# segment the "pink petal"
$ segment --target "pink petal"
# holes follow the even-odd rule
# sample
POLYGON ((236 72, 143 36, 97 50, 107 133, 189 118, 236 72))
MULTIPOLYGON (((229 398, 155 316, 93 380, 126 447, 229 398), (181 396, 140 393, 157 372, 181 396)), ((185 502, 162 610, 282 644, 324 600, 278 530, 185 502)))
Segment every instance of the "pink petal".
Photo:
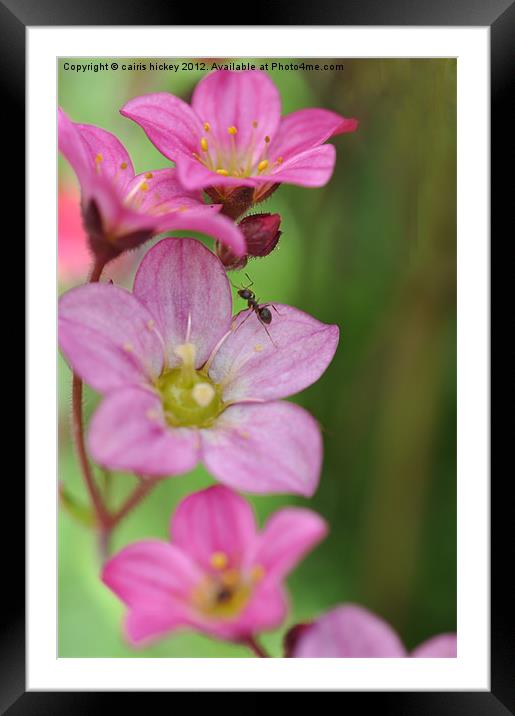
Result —
POLYGON ((160 605, 153 608, 139 609, 131 611, 125 616, 124 630, 128 641, 135 646, 148 643, 158 638, 163 637, 181 627, 186 627, 190 625, 189 612, 186 606, 175 602, 169 598, 169 603, 166 607, 160 605))
POLYGON ((325 185, 330 179, 332 175, 336 159, 336 152, 333 145, 322 145, 293 156, 282 164, 278 168, 267 175, 268 181, 283 183, 287 183, 309 187, 320 187, 325 185))
POLYGON ((138 301, 134 296, 124 289, 114 285, 97 283, 74 288, 63 295, 59 302, 59 342, 62 351, 74 370, 97 391, 104 392, 125 385, 140 385, 159 376, 163 363, 163 352, 161 340, 153 326, 152 316, 138 301))
POLYGON ((178 365, 179 360, 173 349, 189 340, 197 349, 197 367, 203 366, 216 344, 229 328, 231 317, 231 290, 223 267, 218 258, 198 241, 186 238, 163 239, 148 251, 140 265, 134 281, 134 294, 153 316, 164 339, 167 360, 170 367, 178 365))
POLYGON ((270 147, 270 156, 273 160, 279 155, 285 161, 293 156, 322 144, 331 137, 342 133, 355 131, 358 125, 357 120, 343 117, 333 112, 323 109, 309 108, 292 112, 282 118, 277 132, 270 147))
POLYGON ((214 71, 204 77, 196 86, 192 100, 192 106, 200 120, 210 124, 209 136, 214 136, 219 145, 229 150, 231 146, 231 137, 228 133, 228 128, 234 126, 237 130, 234 140, 238 152, 250 150, 252 141, 255 149, 251 154, 253 161, 263 152, 265 145, 265 136, 273 137, 279 125, 281 108, 279 92, 270 77, 263 72, 250 70, 234 72, 230 71, 214 71), (252 126, 257 122, 257 127, 252 126))
POLYGON ((94 172, 94 168, 91 164, 89 152, 76 125, 74 124, 63 110, 59 107, 58 112, 58 140, 59 150, 70 164, 74 170, 80 183, 90 174, 94 172))
POLYGON ((139 211, 143 213, 149 213, 157 215, 165 214, 171 211, 180 209, 206 207, 200 191, 187 191, 180 182, 176 168, 168 168, 139 174, 135 176, 127 186, 126 194, 129 198, 134 197, 133 201, 139 211), (145 190, 141 190, 142 185, 145 190))
POLYGON ((141 126, 150 140, 160 152, 170 159, 175 161, 182 153, 191 156, 198 148, 199 141, 203 131, 202 124, 189 105, 180 99, 170 94, 163 92, 139 96, 129 101, 120 111, 122 115, 131 119, 141 126))
POLYGON ((256 186, 271 181, 264 175, 261 177, 249 177, 243 178, 219 175, 202 164, 197 160, 184 155, 178 162, 177 169, 181 182, 188 190, 193 190, 211 186, 223 187, 230 186, 234 187, 245 186, 256 186))
POLYGON ((304 312, 282 304, 274 304, 275 310, 271 305, 272 322, 267 328, 269 336, 257 316, 243 310, 235 319, 233 331, 217 351, 209 371, 210 377, 217 383, 223 383, 223 397, 226 402, 255 398, 270 400, 289 396, 298 392, 317 381, 326 369, 334 356, 339 341, 339 330, 337 326, 322 323, 304 312))
POLYGON ((255 548, 249 557, 250 565, 261 565, 265 572, 265 579, 279 580, 286 576, 304 556, 309 551, 326 536, 328 529, 326 522, 316 513, 307 509, 293 507, 283 509, 273 514, 266 524, 265 528, 258 538, 255 548))
POLYGON ((194 430, 182 428, 171 428, 165 422, 159 396, 149 390, 128 387, 111 393, 105 397, 93 416, 89 429, 88 443, 91 454, 95 461, 105 467, 117 470, 133 472, 143 476, 161 477, 185 473, 192 469, 198 461, 198 437, 194 430))
POLYGON ((109 179, 122 190, 134 176, 134 169, 129 154, 121 142, 114 134, 93 125, 81 124, 75 124, 87 149, 92 169, 99 175, 109 179))
POLYGON ((397 634, 386 622, 363 607, 349 604, 337 607, 316 620, 313 624, 300 635, 294 647, 292 656, 300 658, 358 658, 403 657, 407 656, 405 649, 397 634))
POLYGON ((195 231, 212 237, 228 247, 237 256, 242 256, 246 254, 246 243, 244 235, 237 225, 226 216, 217 213, 217 207, 213 205, 206 205, 198 208, 163 216, 158 223, 159 230, 174 231, 195 231))
POLYGON ((242 634, 255 634, 264 631, 273 629, 277 627, 283 622, 287 615, 288 609, 288 601, 284 590, 281 585, 273 582, 265 580, 256 587, 247 606, 241 614, 239 621, 239 629, 242 634))
POLYGON ((242 404, 227 408, 218 419, 213 428, 201 431, 203 460, 209 471, 221 482, 234 488, 253 493, 289 493, 311 496, 315 491, 319 480, 322 458, 322 442, 318 425, 308 412, 294 404, 280 401, 260 404, 242 404))
POLYGON ((456 634, 450 633, 448 634, 442 634, 432 637, 421 644, 412 651, 411 656, 417 658, 457 658, 457 638, 456 634))
POLYGON ((204 568, 212 569, 211 558, 214 553, 220 552, 226 555, 231 565, 239 565, 245 551, 256 537, 256 528, 253 511, 248 502, 227 487, 217 485, 192 494, 181 501, 172 520, 171 531, 173 543, 186 552, 204 568))
POLYGON ((192 590, 202 578, 202 574, 189 556, 176 546, 157 539, 149 539, 126 546, 106 562, 102 572, 102 580, 130 609, 144 609, 150 606, 166 605, 171 598, 188 600, 192 590))

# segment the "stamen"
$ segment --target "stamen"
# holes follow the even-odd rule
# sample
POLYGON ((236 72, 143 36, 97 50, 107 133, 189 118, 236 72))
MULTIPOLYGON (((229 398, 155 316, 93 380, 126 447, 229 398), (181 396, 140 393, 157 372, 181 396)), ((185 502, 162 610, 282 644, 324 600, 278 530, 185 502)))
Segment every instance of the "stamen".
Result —
POLYGON ((123 162, 120 164, 120 168, 123 170, 127 169, 128 164, 126 163, 128 162, 123 162))
POLYGON ((153 177, 153 176, 152 172, 147 172, 145 175, 146 178, 148 179, 152 179, 153 177))
POLYGON ((223 585, 227 587, 234 587, 238 585, 239 579, 239 573, 237 569, 232 569, 224 572, 221 576, 221 580, 223 585))
POLYGON ((147 182, 146 184, 145 182, 141 184, 140 189, 142 192, 148 191, 149 188, 147 182))
POLYGON ((193 385, 195 377, 195 370, 194 366, 196 354, 196 348, 194 344, 190 343, 185 343, 178 346, 174 349, 174 353, 181 358, 182 361, 180 381, 181 387, 190 387, 193 385))
POLYGON ((266 144, 269 144, 270 142, 271 141, 269 136, 268 135, 264 137, 264 140, 266 144))
POLYGON ((215 552, 211 555, 210 561, 211 565, 216 569, 223 569, 227 566, 228 562, 228 556, 223 552, 219 551, 215 552))
POLYGON ((268 168, 269 164, 268 160, 264 159, 266 160, 262 160, 258 165, 258 172, 260 172, 260 173, 264 171, 268 168))
POLYGON ((229 172, 227 170, 223 169, 218 169, 217 168, 216 173, 223 176, 228 176, 229 174, 229 172))
POLYGON ((238 130, 237 129, 235 126, 229 126, 227 130, 230 135, 236 135, 238 130))
POLYGON ((205 131, 208 132, 210 131, 210 124, 207 122, 205 122, 203 126, 205 131))
POLYGON ((251 573, 251 577, 254 582, 258 582, 262 580, 265 574, 265 571, 262 565, 256 565, 252 568, 251 573))
POLYGON ((253 120, 252 122, 252 126, 254 129, 258 127, 258 122, 257 120, 253 120))
POLYGON ((95 161, 97 164, 102 162, 103 160, 103 155, 100 153, 98 153, 95 157, 95 161))
POLYGON ((206 138, 204 137, 202 137, 200 142, 201 146, 203 152, 208 152, 209 147, 208 146, 208 142, 206 138))

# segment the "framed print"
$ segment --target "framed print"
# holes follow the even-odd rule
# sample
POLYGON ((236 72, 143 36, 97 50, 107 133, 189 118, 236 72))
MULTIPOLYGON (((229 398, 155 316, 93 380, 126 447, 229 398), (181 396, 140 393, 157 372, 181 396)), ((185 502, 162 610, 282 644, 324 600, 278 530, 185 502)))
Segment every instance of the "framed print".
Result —
MULTIPOLYGON (((339 691, 346 701, 364 698, 390 713, 513 713, 513 620, 502 590, 510 542, 503 484, 489 485, 489 174, 497 165, 489 134, 505 137, 506 94, 513 76, 513 6, 506 2, 484 8, 413 4, 413 8, 319 8, 286 23, 279 10, 269 26, 192 25, 152 4, 143 22, 135 6, 50 7, 28 3, 22 9, 1 5, 6 95, 14 109, 21 109, 26 69, 28 345, 28 434, 26 500, 26 613, 19 594, 4 626, 3 709, 8 713, 89 713, 130 691, 339 691)), ((505 208, 506 184, 491 196, 493 212, 505 208)), ((14 550, 23 542, 8 532, 14 550)), ((13 486, 13 504, 24 502, 13 486)))

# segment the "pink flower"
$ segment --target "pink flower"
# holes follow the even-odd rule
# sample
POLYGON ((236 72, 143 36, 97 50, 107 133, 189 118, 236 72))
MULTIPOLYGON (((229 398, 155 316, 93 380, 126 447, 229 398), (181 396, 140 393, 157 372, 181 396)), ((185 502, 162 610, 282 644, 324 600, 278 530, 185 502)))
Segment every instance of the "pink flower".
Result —
POLYGON ((254 493, 284 492, 312 496, 318 483, 322 457, 322 444, 318 423, 300 406, 279 400, 307 387, 322 375, 335 354, 339 335, 338 326, 324 324, 294 308, 278 304, 266 332, 256 315, 246 310, 231 318, 231 288, 220 260, 196 239, 164 239, 146 253, 136 275, 132 294, 116 285, 91 284, 70 290, 60 298, 59 335, 61 349, 75 371, 96 390, 106 396, 92 419, 89 436, 89 450, 96 461, 103 466, 150 476, 176 475, 191 470, 200 459, 217 479, 230 486, 254 493))
POLYGON ((253 202, 263 200, 279 182, 311 187, 323 186, 331 177, 335 162, 335 148, 324 144, 330 137, 357 129, 357 121, 323 109, 306 109, 293 112, 281 118, 281 104, 278 90, 270 78, 261 71, 219 71, 207 74, 198 84, 194 92, 191 106, 169 93, 149 94, 132 99, 122 108, 121 113, 139 124, 160 152, 176 163, 181 183, 190 190, 215 186, 222 200, 235 187, 253 187, 253 202))
POLYGON ((134 644, 164 635, 179 628, 190 628, 225 640, 240 641, 261 631, 277 627, 285 619, 287 603, 282 581, 302 557, 326 536, 327 528, 323 519, 311 510, 300 508, 285 508, 273 514, 262 531, 258 533, 250 504, 231 490, 222 486, 213 486, 187 497, 179 504, 171 524, 171 543, 155 539, 128 545, 106 563, 102 576, 103 582, 129 607, 125 622, 125 635, 134 644))
POLYGON ((399 637, 388 623, 363 607, 351 604, 346 604, 334 608, 311 624, 292 628, 291 638, 287 639, 289 655, 294 657, 311 658, 368 658, 383 657, 450 658, 456 657, 457 649, 456 634, 442 634, 427 640, 409 654, 399 637))
POLYGON ((241 232, 230 219, 218 214, 222 205, 205 205, 199 191, 185 191, 179 183, 174 169, 166 169, 135 175, 131 160, 125 148, 113 134, 92 125, 74 124, 60 108, 58 118, 59 148, 73 168, 81 185, 83 220, 92 251, 101 260, 109 261, 123 251, 134 248, 153 236, 165 231, 186 230, 198 231, 214 237, 227 246, 238 256, 245 254, 245 241, 241 232))

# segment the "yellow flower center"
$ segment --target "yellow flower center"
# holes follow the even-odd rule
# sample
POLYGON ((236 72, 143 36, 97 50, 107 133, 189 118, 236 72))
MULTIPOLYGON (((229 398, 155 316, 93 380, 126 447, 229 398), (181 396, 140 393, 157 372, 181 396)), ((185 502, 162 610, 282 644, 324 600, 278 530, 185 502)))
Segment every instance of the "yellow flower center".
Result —
POLYGON ((156 387, 160 394, 166 419, 169 425, 175 427, 196 427, 200 428, 209 427, 223 410, 224 406, 220 386, 214 383, 205 372, 196 370, 194 366, 196 351, 195 346, 189 342, 176 347, 175 352, 182 360, 182 366, 163 372, 156 382, 156 387))
POLYGON ((209 122, 205 122, 203 126, 207 136, 202 136, 199 141, 199 151, 193 152, 193 156, 206 167, 222 176, 244 177, 268 174, 274 168, 282 163, 282 157, 276 157, 273 161, 267 156, 271 139, 268 135, 264 137, 262 146, 259 148, 257 133, 258 123, 255 119, 251 124, 251 131, 250 138, 246 146, 237 145, 238 127, 232 125, 227 127, 228 141, 218 140, 211 134, 211 126, 209 122))
POLYGON ((231 567, 229 558, 222 552, 215 552, 211 557, 211 562, 214 572, 206 575, 193 593, 193 602, 197 609, 207 616, 215 618, 228 619, 238 615, 248 602, 255 584, 263 578, 265 569, 260 565, 256 565, 246 572, 235 567, 231 567))

